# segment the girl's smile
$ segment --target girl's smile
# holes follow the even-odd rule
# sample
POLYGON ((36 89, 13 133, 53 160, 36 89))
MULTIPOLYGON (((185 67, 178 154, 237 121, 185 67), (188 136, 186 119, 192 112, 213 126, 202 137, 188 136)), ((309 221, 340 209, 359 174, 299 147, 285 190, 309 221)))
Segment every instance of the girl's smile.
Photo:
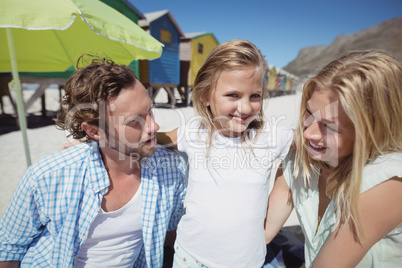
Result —
POLYGON ((225 70, 221 72, 215 88, 211 93, 205 104, 210 107, 213 117, 214 125, 222 135, 229 137, 237 137, 248 128, 248 126, 258 115, 261 109, 261 105, 263 81, 263 73, 254 68, 247 68, 249 69, 235 70, 225 70))

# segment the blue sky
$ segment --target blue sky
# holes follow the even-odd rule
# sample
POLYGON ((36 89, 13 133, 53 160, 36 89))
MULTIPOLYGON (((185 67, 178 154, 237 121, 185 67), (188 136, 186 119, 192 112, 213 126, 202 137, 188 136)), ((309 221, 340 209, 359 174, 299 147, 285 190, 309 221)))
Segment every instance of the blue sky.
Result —
POLYGON ((402 17, 402 0, 205 0, 201 1, 187 0, 129 0, 142 14, 166 9, 170 11, 184 33, 205 32, 212 32, 220 43, 234 39, 246 39, 258 46, 267 59, 269 64, 282 68, 297 57, 299 50, 304 47, 320 45, 329 45, 340 34, 352 34, 360 30, 376 25, 392 18, 402 17))

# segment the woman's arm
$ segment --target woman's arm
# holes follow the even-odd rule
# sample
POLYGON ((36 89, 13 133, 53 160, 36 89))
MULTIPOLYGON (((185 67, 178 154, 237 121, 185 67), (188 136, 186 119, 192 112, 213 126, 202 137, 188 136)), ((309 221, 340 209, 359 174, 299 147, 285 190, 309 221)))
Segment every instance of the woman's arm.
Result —
POLYGON ((162 145, 167 148, 174 150, 177 150, 177 130, 178 130, 177 128, 169 132, 158 132, 156 135, 157 140, 158 144, 162 145))
POLYGON ((364 233, 359 242, 354 239, 353 230, 349 224, 341 224, 329 237, 314 261, 313 267, 355 267, 362 259, 371 247, 391 231, 401 226, 402 220, 402 211, 401 207, 402 201, 402 178, 394 177, 380 184, 361 194, 359 201, 360 214, 363 232, 364 233))
POLYGON ((270 194, 268 203, 267 214, 265 222, 265 230, 266 244, 270 243, 283 226, 286 221, 291 213, 293 208, 293 203, 292 199, 291 192, 285 180, 281 166, 277 172, 275 182, 272 190, 270 194))

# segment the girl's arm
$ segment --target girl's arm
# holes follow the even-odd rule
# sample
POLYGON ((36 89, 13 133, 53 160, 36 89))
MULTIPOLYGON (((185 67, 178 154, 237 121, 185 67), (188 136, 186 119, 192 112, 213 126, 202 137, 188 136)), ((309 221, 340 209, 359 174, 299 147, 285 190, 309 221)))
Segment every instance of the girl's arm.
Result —
POLYGON ((169 132, 159 132, 156 134, 157 142, 158 144, 162 145, 167 148, 174 150, 177 150, 177 128, 169 132))
POLYGON ((270 243, 283 226, 286 221, 291 213, 293 208, 293 204, 291 192, 285 180, 281 166, 277 172, 275 182, 272 190, 270 194, 268 203, 267 214, 265 222, 265 230, 266 244, 270 243))
POLYGON ((6 262, 1 262, 0 264, 0 268, 19 268, 20 266, 20 261, 4 261, 6 262))
POLYGON ((394 177, 386 181, 361 194, 359 198, 359 205, 362 228, 364 233, 361 238, 359 243, 354 238, 353 231, 349 224, 341 224, 329 237, 314 261, 313 267, 355 267, 362 259, 371 247, 391 231, 401 226, 402 220, 402 211, 401 207, 402 201, 402 178, 394 177))

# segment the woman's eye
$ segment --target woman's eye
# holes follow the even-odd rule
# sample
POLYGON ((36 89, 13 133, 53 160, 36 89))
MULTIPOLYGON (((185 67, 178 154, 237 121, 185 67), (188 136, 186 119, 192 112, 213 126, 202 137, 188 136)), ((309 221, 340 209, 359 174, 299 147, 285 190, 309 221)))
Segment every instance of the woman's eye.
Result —
POLYGON ((333 132, 338 132, 338 125, 334 124, 324 124, 325 127, 329 130, 333 132))
POLYGON ((304 113, 303 120, 303 125, 307 127, 308 126, 309 126, 314 122, 314 118, 309 111, 307 111, 304 113))

